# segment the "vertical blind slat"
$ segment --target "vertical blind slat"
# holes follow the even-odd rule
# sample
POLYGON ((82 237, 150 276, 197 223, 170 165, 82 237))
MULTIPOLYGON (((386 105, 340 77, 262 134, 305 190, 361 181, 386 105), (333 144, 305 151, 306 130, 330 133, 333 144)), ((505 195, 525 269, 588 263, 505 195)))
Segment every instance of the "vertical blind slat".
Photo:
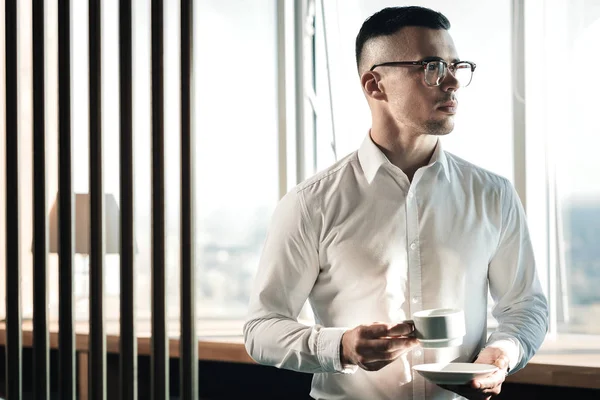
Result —
POLYGON ((287 122, 286 113, 288 108, 287 103, 286 48, 287 39, 286 26, 286 11, 290 4, 283 1, 276 1, 277 25, 276 35, 277 39, 277 84, 278 124, 278 161, 279 169, 278 178, 279 198, 281 198, 288 192, 287 167, 288 163, 287 156, 287 122))
POLYGON ((90 166, 89 170, 90 182, 90 298, 90 367, 89 398, 93 400, 106 400, 106 353, 105 332, 103 308, 104 242, 104 201, 102 169, 103 148, 101 118, 101 0, 89 0, 89 93, 90 121, 89 142, 90 166))
POLYGON ((303 61, 304 63, 304 33, 306 4, 304 0, 294 0, 294 44, 295 74, 294 78, 295 86, 295 118, 296 139, 295 143, 296 149, 296 182, 298 183, 304 180, 306 174, 305 171, 306 166, 305 153, 305 101, 304 94, 305 90, 304 85, 305 83, 303 61))
POLYGON ((33 371, 34 399, 49 399, 49 348, 47 286, 47 222, 46 199, 45 109, 45 91, 44 84, 45 80, 44 39, 44 0, 32 0, 33 82, 33 216, 34 220, 33 239, 33 322, 34 326, 33 335, 34 366, 33 371))
POLYGON ((152 253, 152 380, 152 400, 168 400, 168 350, 166 332, 165 235, 164 155, 164 106, 163 33, 163 0, 151 0, 151 22, 152 106, 152 253))
POLYGON ((19 202, 18 179, 19 174, 18 139, 18 101, 17 86, 18 74, 17 45, 18 41, 17 22, 17 0, 5 0, 5 72, 6 80, 5 84, 6 95, 5 108, 6 128, 5 132, 6 138, 5 156, 6 161, 6 273, 6 386, 8 399, 22 399, 22 350, 20 273, 21 268, 19 253, 19 202))
POLYGON ((58 102, 59 180, 58 202, 59 228, 59 367, 58 375, 59 379, 59 399, 64 400, 75 400, 75 346, 73 304, 73 213, 72 162, 71 117, 71 68, 70 45, 70 0, 58 0, 58 102))
POLYGON ((134 271, 134 198, 132 112, 132 9, 131 0, 120 0, 120 39, 119 43, 120 59, 120 124, 121 128, 120 143, 120 165, 121 243, 121 261, 120 280, 121 284, 120 323, 120 366, 121 400, 137 400, 137 342, 135 332, 134 300, 135 296, 134 271))
POLYGON ((193 226, 195 219, 194 206, 193 155, 194 143, 192 139, 191 120, 193 40, 193 13, 191 0, 181 0, 181 124, 181 271, 180 275, 181 293, 181 321, 180 358, 180 397, 184 400, 196 400, 198 396, 197 380, 198 346, 195 327, 195 306, 194 289, 195 285, 194 262, 194 231, 193 226))

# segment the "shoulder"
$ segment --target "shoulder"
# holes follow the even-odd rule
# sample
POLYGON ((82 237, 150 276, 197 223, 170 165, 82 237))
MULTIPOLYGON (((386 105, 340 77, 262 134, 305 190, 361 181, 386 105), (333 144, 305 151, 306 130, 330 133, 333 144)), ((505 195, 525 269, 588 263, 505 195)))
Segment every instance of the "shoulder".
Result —
POLYGON ((300 226, 309 227, 319 223, 319 218, 314 219, 314 214, 326 208, 326 204, 328 204, 339 194, 340 188, 347 187, 348 176, 354 176, 354 171, 358 160, 356 152, 348 155, 327 168, 319 172, 299 183, 289 190, 279 201, 276 207, 272 218, 278 225, 287 227, 285 229, 289 231, 293 230, 300 226), (349 169, 353 172, 348 173, 349 169))
POLYGON ((325 169, 320 171, 289 189, 285 195, 279 200, 276 213, 288 213, 294 211, 306 215, 309 207, 308 202, 313 206, 321 199, 329 198, 343 186, 343 182, 347 181, 348 176, 354 176, 358 163, 357 152, 353 152, 333 164, 325 169))
POLYGON ((470 192, 479 197, 491 207, 499 209, 503 215, 508 213, 517 212, 524 213, 524 211, 521 199, 512 182, 506 177, 483 168, 465 160, 451 153, 446 153, 449 167, 452 171, 453 175, 457 177, 466 192, 470 192))
POLYGON ((314 196, 319 197, 327 194, 340 188, 347 179, 356 176, 359 167, 357 152, 354 151, 325 169, 318 172, 297 185, 294 189, 299 195, 306 196, 314 196))
POLYGON ((507 190, 512 189, 512 183, 506 177, 465 160, 449 152, 445 152, 448 161, 448 165, 453 174, 457 175, 460 180, 478 184, 483 188, 503 193, 507 190))

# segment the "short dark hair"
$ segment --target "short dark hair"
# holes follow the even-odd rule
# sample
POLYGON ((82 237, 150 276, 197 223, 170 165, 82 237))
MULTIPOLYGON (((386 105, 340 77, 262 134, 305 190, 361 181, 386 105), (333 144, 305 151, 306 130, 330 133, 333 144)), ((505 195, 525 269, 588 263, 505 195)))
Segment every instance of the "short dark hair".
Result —
POLYGON ((365 20, 356 38, 355 51, 357 67, 359 67, 365 43, 370 39, 381 36, 391 35, 408 26, 414 26, 447 30, 451 27, 449 20, 441 13, 427 8, 416 6, 407 6, 403 7, 390 7, 382 9, 365 20))

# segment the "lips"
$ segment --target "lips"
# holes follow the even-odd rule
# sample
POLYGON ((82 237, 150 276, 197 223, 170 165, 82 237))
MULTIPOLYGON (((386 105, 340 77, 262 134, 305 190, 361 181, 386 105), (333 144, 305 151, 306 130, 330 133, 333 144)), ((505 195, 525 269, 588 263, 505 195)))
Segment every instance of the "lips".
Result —
POLYGON ((458 104, 457 101, 448 101, 440 105, 440 108, 456 108, 458 104))
POLYGON ((448 101, 444 103, 441 104, 437 109, 441 111, 449 114, 453 114, 456 113, 458 104, 457 101, 453 100, 454 101, 448 101))

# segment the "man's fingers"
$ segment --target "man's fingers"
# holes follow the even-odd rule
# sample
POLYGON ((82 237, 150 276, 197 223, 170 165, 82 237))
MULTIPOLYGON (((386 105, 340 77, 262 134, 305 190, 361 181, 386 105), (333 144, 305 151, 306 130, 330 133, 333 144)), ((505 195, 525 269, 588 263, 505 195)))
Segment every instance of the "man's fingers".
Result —
POLYGON ((418 344, 416 338, 398 337, 386 337, 378 339, 360 339, 356 346, 356 354, 355 361, 361 368, 369 370, 374 370, 382 368, 383 366, 392 362, 418 344))
POLYGON ((404 346, 405 338, 394 338, 390 337, 390 338, 375 339, 367 340, 364 347, 368 347, 368 351, 374 353, 386 353, 393 352, 400 348, 404 346))
POLYGON ((499 370, 491 374, 484 377, 473 380, 471 386, 476 389, 482 390, 489 389, 493 389, 495 388, 504 382, 504 370, 499 370))
POLYGON ((388 336, 406 336, 412 334, 414 331, 414 324, 410 321, 405 321, 401 323, 400 323, 390 326, 388 333, 388 336))
POLYGON ((396 324, 382 323, 378 322, 368 325, 360 326, 359 337, 367 339, 371 339, 391 337, 408 336, 414 332, 414 323, 409 320, 396 324))
POLYGON ((415 331, 411 320, 396 324, 389 324, 376 322, 369 325, 362 325, 353 329, 353 337, 351 343, 348 348, 352 349, 352 361, 357 364, 360 368, 367 370, 379 370, 418 344, 417 338, 405 336, 415 331))
POLYGON ((372 352, 377 353, 385 353, 394 352, 398 350, 405 350, 410 348, 414 346, 417 342, 417 340, 413 338, 399 337, 390 337, 388 338, 376 339, 372 339, 365 342, 365 348, 372 352))
POLYGON ((388 333, 390 324, 378 323, 374 323, 376 324, 361 326, 360 337, 367 339, 378 338, 389 336, 388 333))

